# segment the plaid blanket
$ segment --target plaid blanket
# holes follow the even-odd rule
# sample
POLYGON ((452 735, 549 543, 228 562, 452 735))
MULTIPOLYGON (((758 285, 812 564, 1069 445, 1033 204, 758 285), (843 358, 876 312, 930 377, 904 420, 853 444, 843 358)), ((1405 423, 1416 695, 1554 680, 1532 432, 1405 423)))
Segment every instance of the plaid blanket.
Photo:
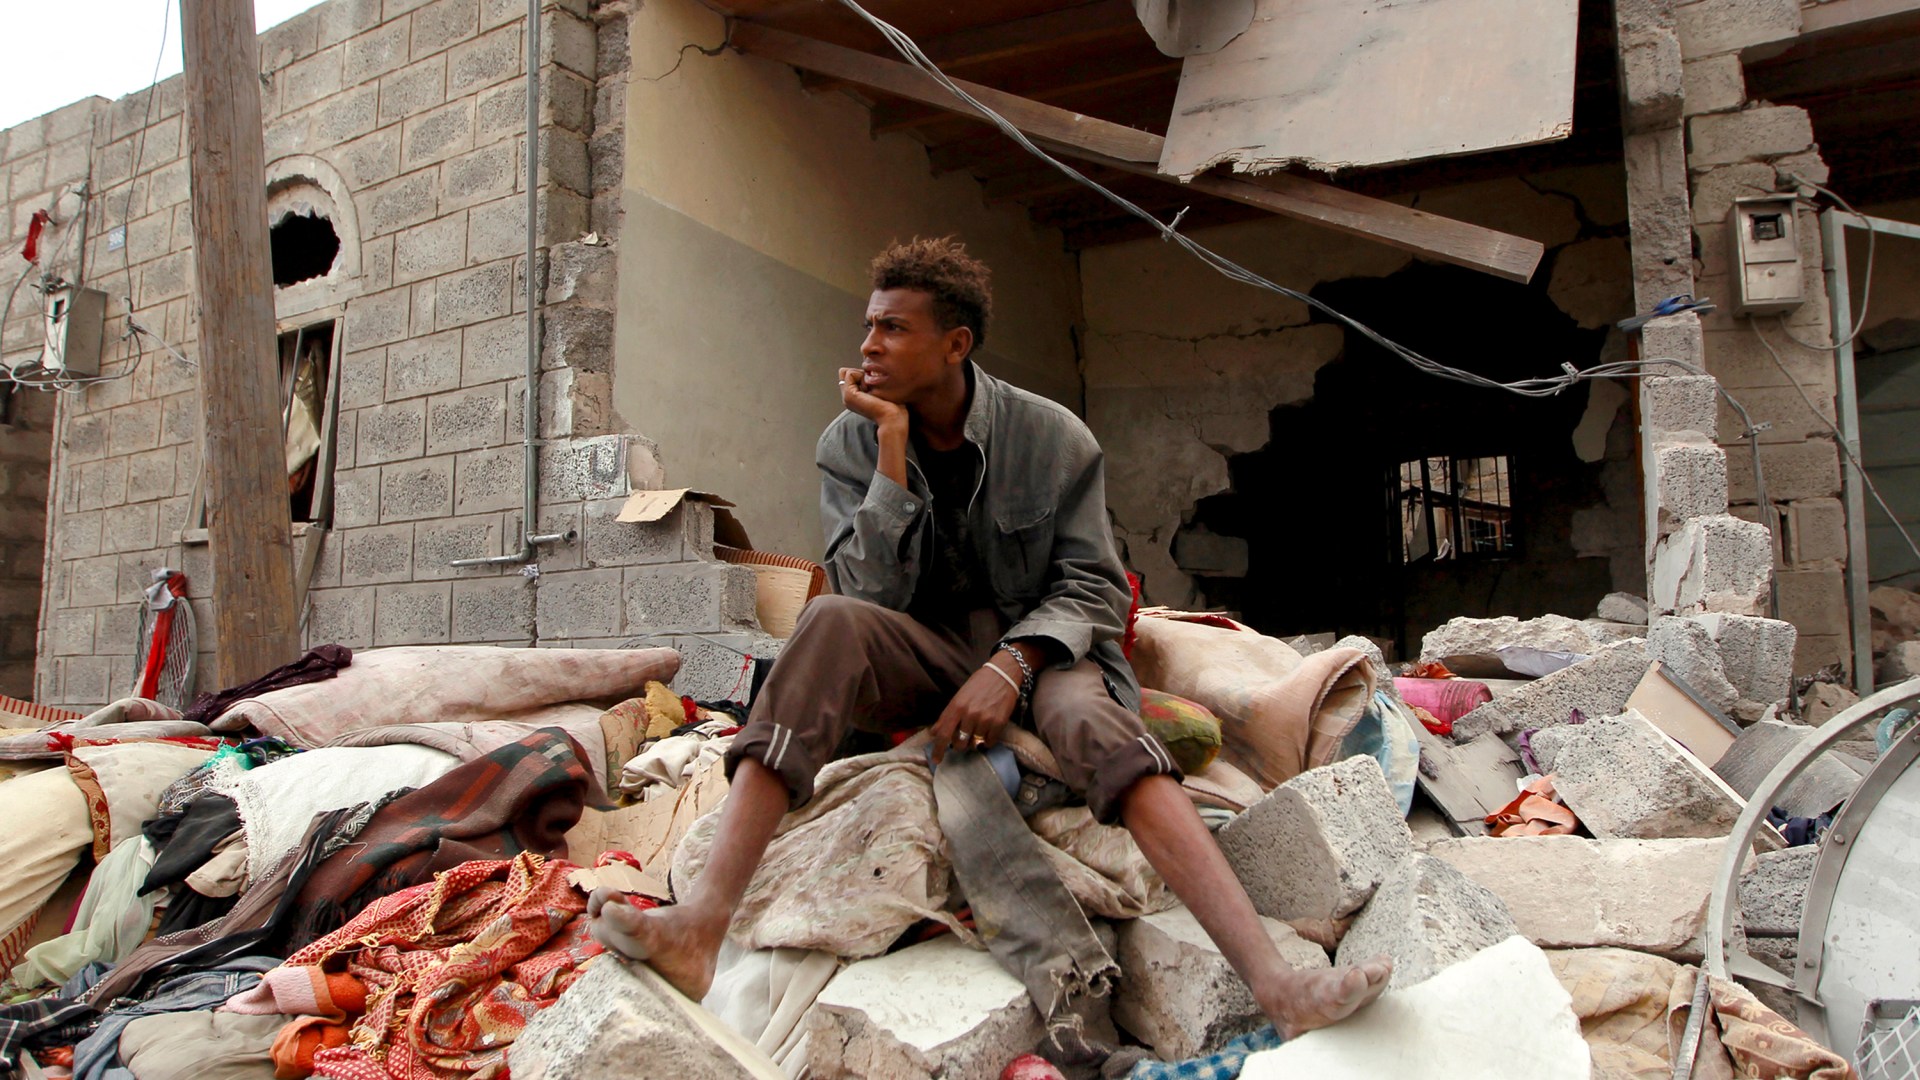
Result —
POLYGON ((1249 1057, 1256 1053, 1276 1048, 1284 1042, 1273 1026, 1269 1025, 1230 1041, 1215 1053, 1206 1057, 1171 1063, 1155 1061, 1138 1062, 1127 1076, 1127 1080, 1237 1080, 1249 1057))
POLYGON ((356 838, 354 845, 321 864, 298 894, 287 943, 296 949, 335 929, 379 897, 429 881, 435 873, 477 860, 499 860, 526 851, 558 857, 567 855, 565 835, 580 819, 588 786, 585 753, 559 728, 544 728, 453 770, 432 783, 396 797, 380 808, 356 838))

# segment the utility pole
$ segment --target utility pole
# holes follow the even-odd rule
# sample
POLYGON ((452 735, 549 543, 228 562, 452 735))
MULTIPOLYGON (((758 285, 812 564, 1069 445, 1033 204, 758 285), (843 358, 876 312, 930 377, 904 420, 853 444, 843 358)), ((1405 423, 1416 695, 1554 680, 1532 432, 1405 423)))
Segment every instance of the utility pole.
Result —
POLYGON ((199 370, 208 528, 214 574, 215 643, 221 686, 247 682, 297 658, 300 645, 293 583, 290 511, 282 429, 266 203, 258 50, 252 0, 181 0, 187 130, 190 147, 191 205, 199 312, 199 370))

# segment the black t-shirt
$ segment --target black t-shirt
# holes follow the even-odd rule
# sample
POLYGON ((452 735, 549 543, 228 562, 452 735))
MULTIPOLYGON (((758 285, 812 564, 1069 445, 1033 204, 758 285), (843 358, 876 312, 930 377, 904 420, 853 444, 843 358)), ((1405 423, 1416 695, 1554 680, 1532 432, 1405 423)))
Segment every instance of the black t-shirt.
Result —
POLYGON ((951 451, 934 451, 916 439, 915 449, 920 469, 928 484, 931 496, 929 506, 932 530, 908 612, 924 623, 963 628, 972 612, 993 606, 986 568, 977 550, 967 514, 980 479, 981 452, 969 442, 951 451))

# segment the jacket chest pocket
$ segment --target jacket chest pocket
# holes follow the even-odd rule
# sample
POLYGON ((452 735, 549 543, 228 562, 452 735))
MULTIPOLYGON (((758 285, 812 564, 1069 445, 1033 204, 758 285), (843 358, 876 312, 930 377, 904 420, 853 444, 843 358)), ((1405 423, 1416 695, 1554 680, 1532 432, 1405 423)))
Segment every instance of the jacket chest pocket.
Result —
POLYGON ((997 515, 993 523, 995 546, 991 572, 997 593, 1004 597, 1019 598, 1036 597, 1045 586, 1051 564, 1055 525, 1054 507, 1046 506, 1027 510, 1015 510, 997 515))

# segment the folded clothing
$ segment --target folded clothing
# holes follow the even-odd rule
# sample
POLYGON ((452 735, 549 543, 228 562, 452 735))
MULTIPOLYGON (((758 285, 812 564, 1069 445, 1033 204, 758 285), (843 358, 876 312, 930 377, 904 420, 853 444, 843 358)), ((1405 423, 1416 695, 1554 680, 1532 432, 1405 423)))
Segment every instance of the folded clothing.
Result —
POLYGON ((220 1011, 260 1015, 273 1014, 321 1017, 339 1019, 348 1014, 362 1013, 366 1010, 367 988, 359 978, 348 972, 328 973, 316 966, 282 965, 265 974, 259 985, 232 998, 221 1007, 220 1011))
POLYGON ((282 1027, 271 1048, 274 1080, 300 1080, 313 1074, 316 1055, 325 1050, 335 1050, 346 1046, 351 1035, 348 1024, 319 1017, 299 1017, 282 1027))
POLYGON ((273 1074, 272 1046, 285 1024, 284 1017, 232 1014, 209 1011, 190 1011, 143 1016, 128 1023, 119 1038, 119 1060, 139 1080, 264 1080, 273 1074))

